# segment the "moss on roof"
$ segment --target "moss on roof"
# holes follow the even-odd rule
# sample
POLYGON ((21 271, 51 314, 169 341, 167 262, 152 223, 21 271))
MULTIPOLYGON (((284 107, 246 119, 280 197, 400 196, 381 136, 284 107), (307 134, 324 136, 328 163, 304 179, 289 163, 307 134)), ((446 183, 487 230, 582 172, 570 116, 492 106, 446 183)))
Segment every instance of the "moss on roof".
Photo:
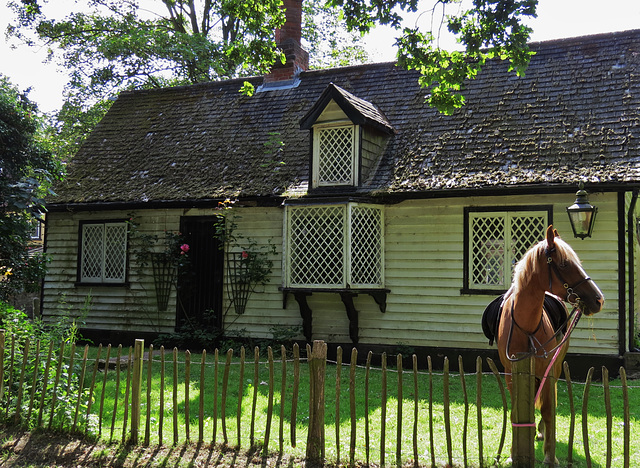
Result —
MULTIPOLYGON (((310 111, 330 82, 376 107, 395 130, 374 176, 361 191, 391 193, 474 188, 485 189, 514 184, 574 184, 579 180, 595 183, 640 182, 640 129, 638 111, 640 104, 640 30, 533 44, 535 54, 524 78, 507 72, 507 64, 492 61, 475 81, 469 82, 465 91, 467 105, 448 117, 424 105, 426 90, 418 87, 417 74, 388 63, 303 72, 298 87, 262 92, 248 98, 240 93, 241 80, 230 80, 183 87, 122 93, 70 164, 66 181, 57 187, 53 204, 187 200, 199 200, 212 198, 276 196, 305 189, 309 173, 309 130, 300 130, 300 120, 310 111), (265 143, 276 139, 285 144, 277 154, 265 143)), ((262 78, 253 78, 253 84, 259 85, 262 78)))

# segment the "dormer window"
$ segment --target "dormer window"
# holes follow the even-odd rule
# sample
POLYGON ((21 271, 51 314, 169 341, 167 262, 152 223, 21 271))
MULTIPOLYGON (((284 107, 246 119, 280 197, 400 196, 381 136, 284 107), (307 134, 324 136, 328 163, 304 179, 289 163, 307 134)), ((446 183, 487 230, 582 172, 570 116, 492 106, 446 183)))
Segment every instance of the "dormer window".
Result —
POLYGON ((356 156, 358 152, 357 125, 347 125, 326 125, 314 127, 313 139, 314 145, 313 150, 312 187, 350 186, 358 185, 358 166, 356 156))
POLYGON ((393 128, 381 111, 373 104, 357 97, 343 89, 331 83, 316 102, 300 123, 302 129, 311 130, 312 140, 312 150, 310 178, 311 182, 310 189, 336 189, 357 188, 366 184, 370 177, 374 174, 383 152, 388 136, 394 133, 393 128))

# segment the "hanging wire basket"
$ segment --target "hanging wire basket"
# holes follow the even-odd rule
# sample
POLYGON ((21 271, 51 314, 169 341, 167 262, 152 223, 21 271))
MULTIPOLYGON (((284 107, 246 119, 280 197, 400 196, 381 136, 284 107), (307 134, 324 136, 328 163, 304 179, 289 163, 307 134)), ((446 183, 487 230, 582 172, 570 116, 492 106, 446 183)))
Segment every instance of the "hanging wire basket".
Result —
POLYGON ((228 278, 227 282, 229 295, 233 303, 236 314, 244 314, 246 305, 253 286, 251 266, 255 262, 256 254, 252 252, 228 252, 227 256, 228 278))
POLYGON ((169 299, 171 292, 171 288, 175 281, 177 269, 173 260, 162 253, 152 253, 151 256, 156 295, 158 310, 163 312, 167 310, 169 299))

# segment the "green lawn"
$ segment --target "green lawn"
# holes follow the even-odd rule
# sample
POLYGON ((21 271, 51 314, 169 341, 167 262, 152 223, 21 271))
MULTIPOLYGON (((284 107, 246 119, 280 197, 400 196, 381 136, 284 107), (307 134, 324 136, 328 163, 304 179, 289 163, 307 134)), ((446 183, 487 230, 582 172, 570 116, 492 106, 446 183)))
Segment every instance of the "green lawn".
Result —
MULTIPOLYGON (((245 363, 240 387, 241 364, 236 356, 227 368, 226 423, 222 422, 222 402, 225 379, 225 355, 219 357, 217 367, 211 354, 207 354, 204 372, 204 398, 203 441, 216 442, 237 445, 238 437, 237 419, 238 395, 242 394, 240 429, 240 448, 250 448, 254 391, 256 399, 253 437, 256 443, 262 444, 266 437, 268 422, 270 365, 264 355, 257 366, 258 378, 254 380, 255 368, 252 351, 245 363), (214 396, 217 400, 217 420, 214 428, 214 396)), ((387 408, 382 405, 382 372, 379 367, 370 369, 367 401, 365 390, 366 368, 358 366, 355 373, 355 460, 365 461, 368 434, 371 463, 380 463, 383 436, 386 463, 395 465, 398 434, 401 439, 401 458, 404 463, 413 460, 414 394, 414 376, 412 369, 402 371, 402 406, 398 405, 398 371, 387 370, 387 408), (365 427, 368 414, 368 433, 365 427)), ((448 462, 447 446, 450 441, 454 464, 464 463, 463 435, 465 412, 463 387, 458 372, 449 374, 450 439, 445 431, 444 374, 435 370, 431 376, 425 368, 418 372, 418 454, 421 465, 429 465, 431 458, 429 430, 429 393, 432 385, 433 440, 435 461, 440 466, 448 462)), ((350 368, 342 365, 340 373, 340 397, 336 398, 336 364, 328 364, 326 371, 325 421, 326 457, 331 461, 349 462, 351 426, 350 407, 350 368), (336 402, 340 403, 336 418, 336 402), (339 429, 336 434, 336 419, 339 429)), ((172 353, 166 352, 163 412, 161 416, 161 363, 156 349, 152 368, 151 397, 147 403, 147 362, 143 370, 142 407, 140 441, 145 439, 147 410, 150 409, 149 435, 151 444, 159 443, 160 426, 164 445, 174 442, 174 377, 172 353)), ((191 354, 190 375, 187 398, 185 380, 185 352, 178 353, 175 396, 178 441, 197 441, 200 436, 199 406, 200 396, 201 354, 191 354), (189 424, 184 421, 188 406, 189 424)), ((117 371, 111 368, 107 374, 102 417, 99 413, 104 375, 102 370, 97 374, 89 435, 97 435, 100 419, 102 438, 110 439, 114 404, 118 399, 113 438, 118 441, 122 436, 123 406, 126 384, 126 370, 121 371, 119 388, 116 392, 117 371)), ((289 354, 286 369, 283 436, 285 454, 304 457, 309 411, 309 376, 306 361, 300 363, 300 386, 295 429, 296 446, 292 448, 290 422, 293 398, 293 363, 289 354)), ((500 387, 493 374, 482 375, 482 412, 483 456, 486 462, 496 461, 503 428, 503 406, 500 387)), ((588 410, 588 440, 593 466, 606 466, 607 420, 602 382, 590 386, 588 410)), ((466 442, 467 463, 472 466, 478 466, 478 439, 476 374, 467 369, 465 379, 468 402, 468 422, 466 442)), ((622 466, 623 446, 623 406, 621 382, 616 380, 610 382, 612 417, 612 466, 622 466)), ((557 458, 566 463, 570 421, 570 410, 566 382, 560 380, 558 388, 557 429, 557 458)), ((282 375, 282 362, 277 356, 273 365, 273 407, 268 449, 273 452, 279 449, 282 375)), ((573 449, 574 466, 586 466, 581 417, 584 383, 573 382, 574 406, 577 413, 573 449)), ((640 432, 633 430, 640 416, 640 389, 630 380, 631 447, 639 447, 640 432)), ((511 434, 508 426, 500 460, 508 458, 511 434)), ((631 449, 631 466, 640 466, 640 452, 631 449)), ((542 460, 542 442, 537 442, 537 459, 542 460)), ((395 364, 395 356, 388 361, 395 364)), ((571 376, 576 380, 584 376, 571 376)))

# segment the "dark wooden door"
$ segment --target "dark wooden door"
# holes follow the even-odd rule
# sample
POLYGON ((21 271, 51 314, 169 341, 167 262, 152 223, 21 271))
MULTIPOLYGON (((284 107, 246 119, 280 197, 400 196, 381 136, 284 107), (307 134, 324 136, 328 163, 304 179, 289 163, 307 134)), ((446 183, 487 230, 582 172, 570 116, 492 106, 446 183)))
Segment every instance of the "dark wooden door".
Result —
POLYGON ((215 223, 220 218, 213 216, 206 217, 181 217, 181 232, 186 242, 189 246, 189 266, 178 275, 178 293, 176 326, 178 330, 187 324, 193 327, 207 326, 219 329, 222 325, 222 310, 224 254, 220 240, 216 236, 215 223))

